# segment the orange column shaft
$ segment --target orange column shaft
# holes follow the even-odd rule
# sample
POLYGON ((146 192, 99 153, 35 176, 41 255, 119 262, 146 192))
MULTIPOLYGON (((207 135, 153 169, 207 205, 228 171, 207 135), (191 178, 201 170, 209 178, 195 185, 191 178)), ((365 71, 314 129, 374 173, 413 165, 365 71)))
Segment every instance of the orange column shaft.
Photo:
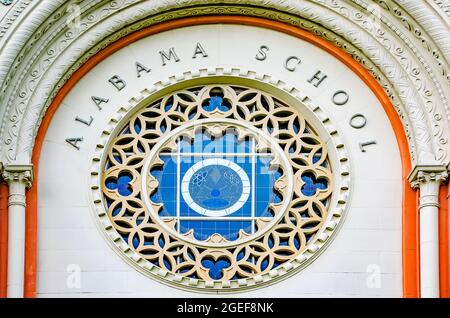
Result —
POLYGON ((34 176, 35 178, 32 187, 28 190, 27 195, 26 220, 25 245, 25 262, 24 285, 24 298, 34 298, 36 294, 37 257, 37 189, 37 173, 35 170, 34 176))
POLYGON ((450 298, 450 273, 449 269, 450 259, 450 246, 449 242, 450 236, 450 230, 449 232, 450 225, 449 212, 448 210, 450 197, 449 196, 449 184, 441 187, 439 197, 439 203, 440 207, 439 214, 439 251, 440 285, 440 296, 444 298, 450 298))
POLYGON ((7 205, 8 197, 8 186, 5 184, 0 184, 0 298, 6 298, 7 294, 7 279, 8 257, 8 209, 7 205))

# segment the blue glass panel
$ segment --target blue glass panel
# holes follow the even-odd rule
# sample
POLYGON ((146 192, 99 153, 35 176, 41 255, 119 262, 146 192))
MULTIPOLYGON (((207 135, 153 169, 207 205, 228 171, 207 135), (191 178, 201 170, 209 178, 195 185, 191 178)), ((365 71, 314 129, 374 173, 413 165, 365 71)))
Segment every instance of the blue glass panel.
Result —
POLYGON ((167 128, 166 125, 160 125, 160 128, 161 132, 165 133, 163 132, 165 132, 167 128))
POLYGON ((280 246, 288 246, 288 241, 286 240, 280 240, 279 245, 280 246))
POLYGON ((270 203, 277 203, 281 201, 279 196, 274 191, 274 185, 276 181, 281 175, 277 170, 270 169, 269 166, 272 157, 258 157, 256 161, 255 170, 256 168, 255 175, 255 217, 270 217, 273 215, 269 212, 268 207, 270 203))
POLYGON ((225 112, 229 110, 230 108, 230 106, 226 103, 224 103, 224 99, 222 97, 218 96, 212 96, 207 104, 203 106, 204 109, 209 112, 212 112, 216 110, 221 110, 219 111, 225 112))
POLYGON ((180 147, 180 151, 186 153, 186 152, 195 153, 250 153, 252 148, 252 141, 247 139, 242 141, 239 143, 236 133, 233 131, 229 131, 222 136, 218 138, 212 138, 206 134, 201 132, 196 133, 193 142, 185 137, 179 141, 180 147))
POLYGON ((300 124, 298 118, 296 118, 293 123, 293 128, 295 133, 298 133, 300 130, 300 124))
POLYGON ((171 270, 172 268, 171 263, 165 259, 163 259, 163 262, 165 266, 168 270, 171 270))
POLYGON ((112 215, 113 217, 118 215, 122 209, 122 205, 121 203, 117 205, 113 211, 112 215))
POLYGON ((108 189, 113 190, 117 190, 120 195, 123 196, 128 196, 132 193, 132 189, 130 183, 132 179, 131 175, 127 173, 123 174, 120 174, 118 178, 117 179, 109 178, 105 181, 105 185, 108 189))
POLYGON ((136 119, 134 125, 134 130, 137 131, 135 132, 139 134, 140 133, 142 129, 140 120, 138 119, 136 119))
POLYGON ((313 158, 312 162, 315 163, 319 161, 321 157, 322 156, 313 156, 313 158))
POLYGON ((111 190, 113 190, 117 189, 117 182, 116 182, 112 180, 107 180, 106 183, 106 187, 111 190))
POLYGON ((270 237, 269 236, 268 243, 269 247, 272 248, 274 247, 274 242, 272 238, 270 237))
POLYGON ((130 131, 130 127, 127 125, 123 130, 121 133, 122 134, 128 134, 132 131, 130 131))
MULTIPOLYGON (((222 220, 184 220, 180 219, 177 228, 179 232, 185 233, 193 229, 195 238, 199 240, 206 240, 213 234, 218 233, 230 241, 236 240, 241 229, 252 234, 252 222, 248 220, 236 220, 232 217, 252 217, 252 205, 255 205, 255 217, 273 217, 272 213, 268 209, 269 204, 281 202, 280 196, 273 191, 274 184, 281 176, 279 171, 269 169, 269 164, 273 157, 249 156, 236 156, 235 153, 251 153, 253 143, 249 140, 238 143, 235 131, 230 131, 220 138, 210 138, 204 133, 200 132, 196 134, 193 143, 189 140, 178 140, 182 154, 179 161, 180 174, 177 179, 177 156, 166 153, 160 156, 164 163, 162 167, 154 169, 150 173, 160 182, 157 191, 151 195, 152 201, 164 204, 160 216, 175 217, 178 203, 181 217, 208 217, 197 212, 185 202, 181 187, 177 196, 177 182, 182 181, 185 174, 195 164, 206 159, 217 158, 231 161, 240 167, 246 174, 251 187, 255 192, 255 203, 251 193, 245 203, 231 215, 221 216, 222 220), (209 156, 186 155, 189 153, 226 153, 231 155, 209 156), (255 185, 252 178, 255 173, 255 185), (255 157, 255 168, 252 162, 255 157)), ((244 184, 243 180, 236 171, 224 165, 216 164, 205 166, 194 173, 188 188, 190 196, 198 206, 211 211, 219 211, 232 207, 241 197, 244 184)), ((220 96, 216 99, 212 99, 207 107, 220 107, 220 96)))
POLYGON ((262 271, 266 270, 269 264, 269 261, 267 259, 263 259, 265 260, 261 263, 261 270, 264 270, 262 271))
POLYGON ((246 232, 250 234, 252 231, 252 226, 250 221, 214 221, 204 220, 198 221, 184 220, 180 220, 180 233, 187 233, 190 229, 194 229, 194 237, 198 240, 202 241, 208 239, 212 235, 216 233, 221 235, 230 241, 234 241, 238 238, 239 232, 242 228, 246 232))
POLYGON ((296 249, 299 249, 300 247, 300 241, 297 236, 296 238, 295 236, 294 240, 294 244, 296 249))
POLYGON ((323 190, 327 188, 327 182, 323 180, 316 180, 315 176, 311 174, 307 173, 301 177, 303 182, 305 183, 302 188, 301 190, 303 194, 307 196, 311 196, 315 195, 318 189, 323 190))
POLYGON ((138 247, 139 243, 139 239, 137 235, 135 235, 133 239, 133 247, 136 248, 138 247))
POLYGON ((223 276, 223 270, 231 266, 231 264, 228 260, 223 258, 219 259, 216 262, 214 259, 210 258, 205 258, 202 262, 202 266, 208 269, 209 269, 209 275, 212 279, 216 280, 220 280, 223 276))
POLYGON ((116 161, 117 162, 121 164, 122 164, 122 160, 120 156, 119 155, 115 155, 113 156, 116 161))
POLYGON ((156 192, 152 194, 150 198, 153 202, 158 203, 163 203, 163 208, 159 215, 162 216, 176 216, 176 195, 177 171, 176 156, 161 156, 161 158, 164 162, 162 169, 155 169, 151 171, 151 175, 155 177, 159 181, 159 185, 156 192))

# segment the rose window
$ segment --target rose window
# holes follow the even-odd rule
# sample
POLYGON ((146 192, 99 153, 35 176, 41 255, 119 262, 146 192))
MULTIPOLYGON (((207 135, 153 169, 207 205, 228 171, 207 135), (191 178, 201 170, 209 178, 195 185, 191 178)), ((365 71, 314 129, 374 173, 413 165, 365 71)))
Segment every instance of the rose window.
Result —
POLYGON ((333 187, 332 167, 326 146, 312 126, 296 108, 265 92, 249 87, 226 85, 208 85, 175 91, 148 104, 129 117, 112 139, 108 147, 102 170, 102 185, 103 203, 112 226, 129 249, 161 274, 190 279, 200 286, 214 288, 271 273, 298 258, 319 237, 328 219, 333 187))

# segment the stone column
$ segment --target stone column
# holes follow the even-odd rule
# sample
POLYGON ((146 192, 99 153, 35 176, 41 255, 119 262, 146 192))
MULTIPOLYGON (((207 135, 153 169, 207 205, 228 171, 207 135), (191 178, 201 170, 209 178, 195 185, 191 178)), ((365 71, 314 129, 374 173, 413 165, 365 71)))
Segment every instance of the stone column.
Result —
POLYGON ((33 169, 32 165, 6 165, 3 171, 3 179, 9 184, 8 209, 8 271, 7 294, 8 298, 23 298, 24 280, 25 239, 25 217, 26 199, 25 195, 26 189, 30 187, 33 179, 33 169))
POLYGON ((418 166, 413 171, 409 177, 412 187, 420 191, 419 213, 420 219, 420 272, 421 298, 437 298, 440 296, 439 283, 439 191, 441 183, 446 180, 448 174, 444 166, 418 166))

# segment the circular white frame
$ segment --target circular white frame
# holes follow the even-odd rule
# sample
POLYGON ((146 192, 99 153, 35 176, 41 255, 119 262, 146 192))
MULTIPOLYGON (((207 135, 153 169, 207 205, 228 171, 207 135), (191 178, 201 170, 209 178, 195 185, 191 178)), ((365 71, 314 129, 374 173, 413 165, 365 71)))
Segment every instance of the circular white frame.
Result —
POLYGON ((181 193, 185 201, 191 209, 202 215, 213 217, 223 217, 232 214, 241 208, 247 201, 250 195, 250 190, 251 188, 249 179, 247 174, 238 164, 222 158, 210 158, 198 162, 188 169, 183 177, 181 184, 181 193), (228 208, 220 210, 212 210, 203 208, 193 200, 189 191, 189 183, 192 177, 198 170, 211 165, 219 165, 227 167, 231 169, 237 173, 241 179, 243 189, 242 194, 235 204, 228 208))
MULTIPOLYGON (((160 150, 167 142, 191 127, 212 124, 227 124, 242 127, 248 130, 266 141, 264 142, 271 145, 275 157, 280 159, 280 165, 284 167, 284 171, 287 179, 287 188, 286 192, 290 197, 293 192, 294 176, 288 159, 279 145, 273 142, 272 138, 264 132, 245 122, 227 118, 208 118, 187 123, 167 133, 164 138, 154 145, 147 158, 142 168, 142 175, 146 176, 150 173, 151 165, 154 159, 158 154, 160 150)), ((216 243, 204 241, 199 241, 186 236, 181 235, 168 226, 158 217, 156 219, 166 231, 188 243, 203 247, 228 247, 243 244, 255 239, 271 229, 283 216, 290 203, 290 200, 285 200, 279 210, 280 212, 276 214, 263 231, 258 231, 253 234, 238 240, 234 241, 220 243, 216 243)), ((154 210, 147 187, 147 182, 146 178, 142 178, 141 182, 142 196, 142 200, 153 215, 158 216, 158 212, 154 210)))
POLYGON ((352 180, 350 159, 344 143, 338 131, 325 111, 310 98, 295 88, 266 74, 257 74, 253 71, 238 69, 225 70, 220 68, 215 68, 193 72, 185 72, 181 75, 169 77, 167 81, 160 81, 142 91, 126 105, 119 109, 118 113, 112 118, 101 135, 93 154, 91 174, 91 196, 92 208, 96 215, 97 224, 114 251, 134 268, 143 274, 170 286, 192 291, 207 293, 216 293, 243 292, 252 289, 264 287, 291 276, 304 268, 320 255, 331 242, 340 228, 349 206, 352 180), (323 227, 317 235, 317 239, 309 243, 307 248, 294 259, 281 265, 267 273, 248 278, 231 281, 207 281, 187 277, 159 268, 132 250, 116 231, 112 225, 105 210, 101 188, 101 180, 102 170, 106 159, 104 149, 108 147, 112 139, 123 128, 119 124, 130 119, 137 110, 165 95, 169 92, 178 89, 213 83, 229 84, 233 83, 264 90, 283 100, 301 111, 305 117, 318 131, 319 135, 327 141, 330 158, 332 162, 334 183, 332 199, 329 208, 329 216, 323 227))

